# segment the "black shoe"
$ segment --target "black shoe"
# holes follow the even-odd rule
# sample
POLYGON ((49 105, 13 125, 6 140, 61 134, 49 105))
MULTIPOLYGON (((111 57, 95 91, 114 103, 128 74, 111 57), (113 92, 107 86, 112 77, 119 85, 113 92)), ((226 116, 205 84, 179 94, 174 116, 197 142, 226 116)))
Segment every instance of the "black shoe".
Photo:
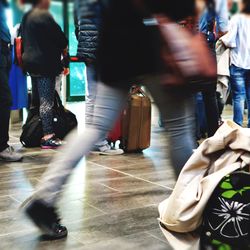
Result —
POLYGON ((57 148, 62 145, 62 141, 59 139, 58 139, 54 136, 52 137, 51 138, 46 140, 42 139, 41 142, 41 148, 44 149, 53 149, 57 148))
POLYGON ((31 203, 26 207, 25 212, 27 215, 34 223, 43 233, 43 238, 52 240, 55 239, 59 239, 63 238, 67 236, 68 232, 66 227, 60 224, 60 220, 56 212, 54 207, 49 207, 44 204, 41 201, 37 200, 35 201, 31 201, 31 203))

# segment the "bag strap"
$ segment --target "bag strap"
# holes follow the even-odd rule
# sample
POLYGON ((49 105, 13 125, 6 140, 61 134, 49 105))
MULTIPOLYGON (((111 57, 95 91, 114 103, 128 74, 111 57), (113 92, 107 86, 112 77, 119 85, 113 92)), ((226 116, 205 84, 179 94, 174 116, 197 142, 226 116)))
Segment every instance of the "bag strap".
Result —
POLYGON ((209 32, 213 32, 214 30, 216 15, 216 13, 215 0, 207 0, 207 5, 208 13, 211 13, 212 17, 211 20, 208 21, 207 26, 207 31, 209 32))
POLYGON ((23 40, 23 33, 25 32, 23 32, 25 24, 29 14, 31 13, 31 10, 25 14, 24 15, 20 24, 20 27, 18 28, 17 37, 22 37, 23 40))
POLYGON ((57 91, 55 89, 54 100, 54 106, 55 108, 64 109, 64 107, 62 103, 62 101, 57 91))
POLYGON ((17 35, 18 37, 22 37, 23 33, 24 26, 28 15, 29 13, 30 12, 26 13, 23 17, 18 30, 17 35))

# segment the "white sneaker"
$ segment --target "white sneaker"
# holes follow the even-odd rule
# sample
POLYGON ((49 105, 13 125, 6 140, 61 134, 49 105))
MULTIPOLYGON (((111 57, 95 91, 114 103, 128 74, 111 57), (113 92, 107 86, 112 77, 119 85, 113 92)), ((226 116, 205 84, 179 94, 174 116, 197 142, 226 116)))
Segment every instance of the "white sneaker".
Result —
POLYGON ((99 147, 96 146, 91 152, 92 154, 105 155, 120 155, 124 153, 125 152, 121 149, 119 149, 111 148, 109 144, 106 144, 106 145, 99 147))
POLYGON ((22 160, 23 156, 20 154, 15 152, 14 148, 10 146, 1 152, 0 153, 0 161, 12 162, 16 162, 22 160))

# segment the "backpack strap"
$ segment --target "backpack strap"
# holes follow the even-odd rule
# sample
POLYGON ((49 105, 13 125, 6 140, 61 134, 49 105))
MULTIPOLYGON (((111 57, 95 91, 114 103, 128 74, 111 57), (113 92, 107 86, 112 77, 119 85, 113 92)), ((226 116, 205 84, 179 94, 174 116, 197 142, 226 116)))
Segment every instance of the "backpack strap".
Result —
POLYGON ((22 37, 23 33, 23 30, 28 16, 31 11, 30 11, 25 14, 24 15, 20 24, 20 27, 19 27, 17 35, 21 37, 22 37))
POLYGON ((214 32, 215 23, 216 15, 215 0, 207 0, 207 7, 208 13, 211 18, 210 17, 207 23, 207 32, 214 32))

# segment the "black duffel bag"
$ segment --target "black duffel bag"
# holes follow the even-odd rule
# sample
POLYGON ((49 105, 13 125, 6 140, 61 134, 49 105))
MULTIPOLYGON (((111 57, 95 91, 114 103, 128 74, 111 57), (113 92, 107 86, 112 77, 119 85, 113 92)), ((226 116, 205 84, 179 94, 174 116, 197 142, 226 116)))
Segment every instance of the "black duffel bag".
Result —
MULTIPOLYGON (((59 96, 57 92, 55 92, 55 98, 53 110, 53 125, 55 134, 57 138, 62 139, 73 129, 77 126, 77 120, 75 115, 70 111, 65 109, 59 96)), ((22 131, 20 138, 21 143, 26 147, 36 147, 40 146, 41 140, 43 136, 42 122, 40 117, 38 108, 30 108, 26 122, 23 126, 22 131)))

